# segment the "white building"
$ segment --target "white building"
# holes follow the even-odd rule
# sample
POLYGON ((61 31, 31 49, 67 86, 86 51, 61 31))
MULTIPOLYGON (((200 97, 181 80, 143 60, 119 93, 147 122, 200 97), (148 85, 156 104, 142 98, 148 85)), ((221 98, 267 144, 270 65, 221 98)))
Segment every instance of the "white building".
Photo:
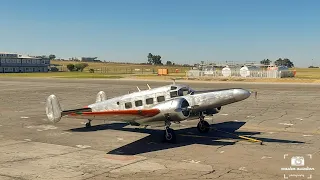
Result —
POLYGON ((23 72, 48 72, 48 68, 50 64, 50 61, 48 57, 46 58, 38 56, 38 57, 20 55, 16 53, 4 53, 0 52, 0 73, 8 73, 12 72, 16 73, 23 72))

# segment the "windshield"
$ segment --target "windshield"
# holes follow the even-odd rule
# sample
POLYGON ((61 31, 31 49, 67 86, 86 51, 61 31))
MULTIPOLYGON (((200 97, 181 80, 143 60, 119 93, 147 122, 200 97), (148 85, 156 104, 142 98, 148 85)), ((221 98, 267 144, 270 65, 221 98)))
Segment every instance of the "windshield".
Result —
POLYGON ((190 89, 186 87, 179 89, 178 92, 178 96, 183 96, 187 95, 191 93, 190 89))

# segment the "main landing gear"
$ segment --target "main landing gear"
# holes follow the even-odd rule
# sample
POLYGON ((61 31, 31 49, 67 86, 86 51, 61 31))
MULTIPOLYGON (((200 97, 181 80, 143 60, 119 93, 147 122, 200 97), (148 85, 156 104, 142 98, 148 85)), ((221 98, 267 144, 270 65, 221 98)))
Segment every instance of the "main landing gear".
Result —
POLYGON ((86 128, 90 128, 91 126, 91 121, 93 120, 88 119, 88 121, 85 125, 86 128))
POLYGON ((198 131, 201 133, 207 133, 210 129, 210 124, 206 121, 204 119, 205 116, 203 116, 202 113, 199 117, 200 120, 197 126, 198 131))
POLYGON ((171 143, 175 143, 176 141, 176 135, 173 129, 170 128, 171 122, 169 121, 165 121, 165 130, 163 140, 165 142, 171 143))

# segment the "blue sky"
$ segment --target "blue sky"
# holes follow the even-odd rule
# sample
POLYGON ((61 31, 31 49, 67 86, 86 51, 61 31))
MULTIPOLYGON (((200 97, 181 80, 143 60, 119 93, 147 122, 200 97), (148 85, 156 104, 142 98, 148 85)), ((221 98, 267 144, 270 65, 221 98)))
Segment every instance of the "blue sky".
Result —
POLYGON ((164 63, 168 60, 178 63, 196 63, 202 61, 214 62, 235 61, 259 61, 265 58, 274 59, 287 57, 297 66, 306 67, 312 64, 320 65, 320 1, 306 0, 271 0, 267 1, 247 0, 165 0, 158 1, 152 0, 35 0, 0 0, 1 7, 0 14, 0 51, 34 55, 53 54, 61 58, 88 56, 97 56, 100 60, 126 62, 146 62, 148 53, 161 55, 164 63))

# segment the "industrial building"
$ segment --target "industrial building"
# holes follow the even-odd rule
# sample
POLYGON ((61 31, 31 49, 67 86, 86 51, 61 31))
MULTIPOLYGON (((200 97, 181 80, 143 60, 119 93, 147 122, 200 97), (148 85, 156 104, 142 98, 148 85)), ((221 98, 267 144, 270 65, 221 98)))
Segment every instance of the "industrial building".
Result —
POLYGON ((0 51, 0 73, 14 73, 35 72, 48 72, 48 68, 50 64, 50 60, 48 57, 36 56, 26 56, 15 53, 1 53, 0 51))
POLYGON ((92 62, 96 61, 97 57, 81 57, 81 61, 84 62, 92 62))

